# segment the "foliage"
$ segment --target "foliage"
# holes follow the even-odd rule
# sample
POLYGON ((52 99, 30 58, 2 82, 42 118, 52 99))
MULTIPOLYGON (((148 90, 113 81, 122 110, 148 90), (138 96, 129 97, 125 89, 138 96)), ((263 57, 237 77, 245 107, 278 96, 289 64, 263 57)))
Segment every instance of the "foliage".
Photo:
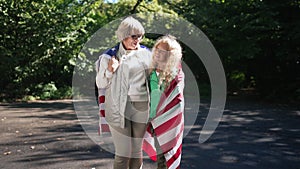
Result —
MULTIPOLYGON (((93 59, 89 61, 88 56, 80 54, 81 49, 88 39, 100 28, 112 21, 134 13, 150 12, 171 14, 175 18, 179 16, 191 22, 203 31, 213 43, 220 56, 226 72, 229 92, 235 92, 242 88, 255 88, 263 96, 270 98, 283 98, 300 99, 300 34, 299 30, 300 24, 300 0, 288 0, 284 1, 274 0, 255 0, 245 1, 233 0, 229 1, 223 0, 177 0, 173 1, 167 0, 138 0, 134 1, 120 0, 115 3, 107 3, 101 0, 36 0, 32 1, 18 0, 0 0, 0 19, 1 23, 0 46, 1 51, 0 74, 2 78, 0 82, 0 99, 14 98, 37 99, 53 99, 70 97, 73 71, 75 64, 81 61, 86 64, 79 65, 79 68, 93 73, 93 59)), ((193 59, 195 54, 183 43, 184 55, 184 60, 189 66, 201 84, 205 86, 210 83, 205 69, 200 61, 193 59)), ((143 43, 150 46, 157 35, 148 34, 143 43)), ((105 43, 113 43, 115 39, 105 39, 105 43)), ((146 25, 149 29, 152 25, 146 25)), ((169 22, 176 22, 175 19, 169 22)))
POLYGON ((53 82, 59 88, 70 86, 72 73, 74 64, 72 61, 76 56, 82 44, 88 36, 87 31, 87 26, 93 23, 92 19, 87 17, 87 7, 83 4, 87 2, 79 2, 75 0, 70 0, 66 1, 60 0, 51 1, 49 0, 37 1, 9 0, 7 1, 1 0, 0 9, 1 7, 0 16, 2 33, 0 39, 1 43, 0 48, 2 49, 1 56, 2 61, 0 66, 0 70, 2 79, 0 85, 2 97, 12 97, 19 98, 25 95, 30 95, 34 93, 38 85, 46 85, 53 82))
MULTIPOLYGON (((79 1, 75 0, 53 0, 55 1, 45 0, 28 1, 22 0, 0 0, 0 16, 2 33, 0 37, 1 58, 0 69, 2 79, 0 83, 1 93, 0 98, 20 98, 29 96, 36 97, 40 96, 39 98, 43 99, 55 97, 55 92, 42 92, 40 91, 52 85, 57 87, 57 91, 71 86, 73 69, 77 61, 87 61, 87 57, 83 55, 77 55, 88 38, 102 26, 113 20, 130 14, 135 12, 144 11, 147 4, 142 3, 143 7, 135 6, 137 3, 130 1, 121 1, 117 4, 109 4, 99 0, 97 1, 83 0, 79 1)), ((92 66, 94 61, 90 61, 85 64, 80 65, 81 69, 86 69, 93 72, 92 66)), ((68 96, 68 89, 66 93, 68 96)))
POLYGON ((223 0, 198 1, 194 0, 175 2, 166 0, 169 9, 172 9, 203 30, 213 43, 221 58, 227 75, 228 87, 229 93, 237 91, 242 88, 255 88, 260 93, 262 97, 275 99, 294 99, 300 96, 295 92, 299 90, 300 78, 300 33, 298 28, 300 24, 300 0, 295 0, 279 1, 259 0, 243 1, 233 0, 229 1, 223 0))

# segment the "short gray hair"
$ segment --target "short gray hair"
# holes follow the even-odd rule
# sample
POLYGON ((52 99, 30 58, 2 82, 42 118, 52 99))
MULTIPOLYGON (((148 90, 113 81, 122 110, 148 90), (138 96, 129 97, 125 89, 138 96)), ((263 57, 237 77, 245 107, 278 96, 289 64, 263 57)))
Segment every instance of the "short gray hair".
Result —
POLYGON ((120 24, 116 32, 117 38, 121 41, 130 36, 136 34, 144 34, 145 32, 144 28, 140 22, 134 18, 130 16, 126 18, 120 23, 120 24))

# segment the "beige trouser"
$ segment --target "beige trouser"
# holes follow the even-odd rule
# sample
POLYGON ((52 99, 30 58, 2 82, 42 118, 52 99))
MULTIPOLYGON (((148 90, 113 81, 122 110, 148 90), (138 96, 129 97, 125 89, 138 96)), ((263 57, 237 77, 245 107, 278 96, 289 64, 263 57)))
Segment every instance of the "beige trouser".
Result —
POLYGON ((147 124, 148 116, 148 102, 127 102, 125 114, 126 116, 125 124, 125 128, 116 127, 111 125, 110 127, 115 148, 114 169, 138 169, 142 168, 142 149, 143 137, 145 133, 147 124))

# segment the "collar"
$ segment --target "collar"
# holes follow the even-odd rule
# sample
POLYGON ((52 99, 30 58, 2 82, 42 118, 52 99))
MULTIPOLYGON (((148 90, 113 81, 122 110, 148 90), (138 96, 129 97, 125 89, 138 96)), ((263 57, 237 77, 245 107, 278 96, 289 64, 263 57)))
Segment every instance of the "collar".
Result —
POLYGON ((122 42, 120 42, 119 47, 119 56, 128 55, 134 53, 134 52, 139 50, 140 48, 140 43, 138 46, 137 50, 126 50, 123 45, 122 42))

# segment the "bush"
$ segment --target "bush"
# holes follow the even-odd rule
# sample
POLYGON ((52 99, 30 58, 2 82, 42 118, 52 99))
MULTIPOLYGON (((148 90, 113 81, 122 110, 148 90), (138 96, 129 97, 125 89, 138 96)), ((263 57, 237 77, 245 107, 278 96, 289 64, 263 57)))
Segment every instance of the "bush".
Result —
POLYGON ((27 95, 22 98, 23 101, 36 100, 44 100, 61 99, 68 99, 72 97, 72 88, 68 86, 61 87, 57 88, 54 82, 51 82, 44 85, 42 84, 37 85, 34 90, 34 92, 27 95))

